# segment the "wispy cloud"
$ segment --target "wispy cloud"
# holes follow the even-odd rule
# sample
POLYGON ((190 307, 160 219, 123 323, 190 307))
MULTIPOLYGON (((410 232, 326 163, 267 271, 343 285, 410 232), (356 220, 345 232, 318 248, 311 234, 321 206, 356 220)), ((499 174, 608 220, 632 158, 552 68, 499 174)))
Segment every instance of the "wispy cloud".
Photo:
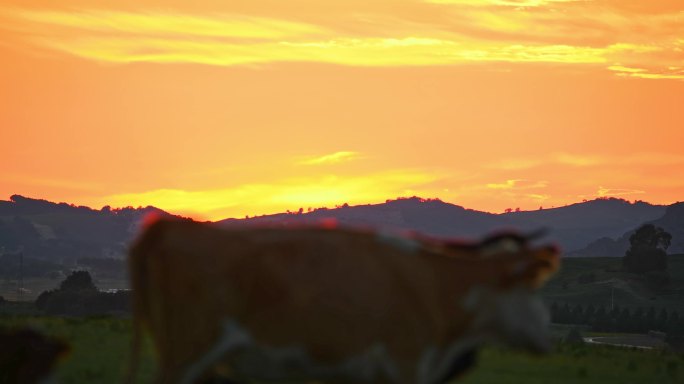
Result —
POLYGON ((403 4, 428 17, 419 18, 387 8, 383 13, 375 7, 339 13, 331 23, 326 6, 312 5, 306 22, 283 15, 281 19, 226 11, 210 13, 185 13, 178 11, 124 11, 113 9, 74 9, 67 11, 16 8, 0 10, 4 26, 36 45, 90 60, 119 63, 147 62, 164 63, 192 63, 221 66, 253 65, 288 62, 307 62, 354 66, 435 66, 498 62, 511 63, 558 63, 591 67, 601 66, 620 76, 644 79, 681 79, 684 74, 679 67, 684 59, 681 14, 672 10, 636 14, 630 9, 606 0, 587 1, 559 0, 401 0, 403 4))
POLYGON ((147 36, 160 36, 184 38, 191 37, 235 38, 256 39, 278 39, 319 35, 325 33, 325 28, 311 24, 259 17, 242 16, 233 14, 202 16, 170 12, 127 12, 108 10, 86 10, 74 12, 39 10, 16 10, 9 12, 18 18, 41 25, 62 28, 62 32, 68 32, 68 29, 77 29, 84 33, 88 32, 132 34, 147 36))
POLYGON ((543 202, 550 199, 551 197, 550 195, 546 194, 537 194, 529 193, 531 194, 526 194, 525 196, 530 199, 539 202, 543 202))
POLYGON ((489 189, 496 189, 510 190, 515 189, 520 190, 533 189, 544 188, 548 186, 548 181, 533 181, 522 179, 510 179, 502 183, 489 183, 485 185, 489 189))
POLYGON ((555 166, 560 165, 570 167, 586 167, 615 165, 646 166, 679 165, 684 164, 684 155, 667 153, 634 153, 626 155, 613 155, 581 154, 565 152, 559 152, 545 155, 541 155, 534 158, 512 158, 500 160, 484 166, 488 168, 506 171, 518 171, 545 166, 555 166))
POLYGON ((521 181, 519 180, 507 180, 506 182, 502 183, 490 183, 485 186, 490 189, 511 189, 515 186, 516 182, 521 181))
POLYGON ((471 6, 496 6, 519 7, 534 7, 545 6, 557 3, 564 3, 582 1, 587 1, 585 0, 425 0, 427 3, 440 4, 464 5, 471 6))
POLYGON ((302 165, 316 165, 333 164, 355 160, 361 158, 361 156, 358 152, 350 151, 339 151, 337 152, 320 156, 311 157, 307 157, 297 162, 302 165))
POLYGON ((640 194, 645 194, 646 192, 642 190, 629 189, 611 188, 607 188, 600 186, 597 192, 597 197, 609 197, 629 195, 640 194))
POLYGON ((574 154, 566 153, 558 153, 553 156, 553 161, 560 164, 574 166, 579 167, 583 167, 600 164, 602 160, 599 156, 583 155, 574 154))
POLYGON ((661 72, 650 72, 649 70, 641 68, 632 68, 619 65, 615 65, 607 68, 611 71, 615 72, 619 76, 646 79, 684 79, 684 67, 674 66, 668 67, 659 71, 661 72))
POLYGON ((275 62, 313 62, 354 66, 428 66, 486 62, 504 62, 597 64, 607 62, 604 49, 558 45, 537 46, 489 44, 468 44, 445 40, 410 37, 402 38, 341 38, 330 40, 302 42, 274 42, 246 44, 216 41, 197 41, 144 38, 133 39, 114 37, 86 38, 82 37, 56 38, 33 38, 38 44, 84 58, 100 61, 121 63, 144 62, 177 63, 192 63, 225 66, 259 64, 275 62))
POLYGON ((497 161, 484 166, 488 168, 508 171, 524 170, 536 167, 544 164, 544 160, 537 158, 510 158, 497 161))

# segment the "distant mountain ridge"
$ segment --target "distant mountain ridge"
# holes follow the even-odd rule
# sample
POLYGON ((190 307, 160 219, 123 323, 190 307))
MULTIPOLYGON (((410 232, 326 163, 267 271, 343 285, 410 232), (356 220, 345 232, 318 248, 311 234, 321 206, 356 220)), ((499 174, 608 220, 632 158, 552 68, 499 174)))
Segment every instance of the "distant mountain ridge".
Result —
MULTIPOLYGON (((311 212, 274 214, 242 219, 229 219, 218 221, 214 224, 225 227, 248 225, 270 225, 283 226, 318 223, 332 219, 341 226, 369 227, 393 231, 413 231, 437 237, 476 239, 494 231, 516 230, 526 232, 547 228, 551 233, 545 241, 556 241, 568 256, 623 256, 625 248, 625 236, 643 223, 652 222, 663 227, 673 235, 671 253, 684 252, 684 202, 667 206, 638 202, 633 203, 615 198, 593 200, 557 208, 496 214, 469 209, 436 199, 412 198, 388 199, 385 203, 340 207, 332 209, 321 208, 311 212)), ((11 253, 23 248, 26 255, 65 264, 73 263, 80 258, 123 258, 144 216, 152 212, 161 216, 174 216, 155 207, 113 209, 105 206, 101 210, 14 195, 7 201, 0 201, 0 250, 11 253)))
MULTIPOLYGON (((664 215, 657 219, 644 222, 645 223, 650 223, 662 228, 672 235, 671 245, 668 249, 668 253, 673 254, 679 254, 684 253, 684 201, 667 206, 664 215)), ((623 256, 630 246, 629 237, 634 233, 636 228, 634 228, 614 238, 608 237, 602 237, 592 242, 582 249, 570 253, 570 256, 583 256, 587 257, 606 256, 623 256)))
POLYGON ((27 257, 49 260, 63 264, 73 264, 79 258, 124 258, 130 241, 136 233, 142 218, 151 212, 161 216, 174 216, 155 207, 110 209, 109 205, 99 210, 86 207, 29 198, 14 194, 9 201, 0 201, 0 253, 15 253, 21 250, 27 257))
POLYGON ((268 215, 244 219, 229 219, 216 222, 223 226, 250 224, 284 225, 314 223, 327 219, 334 219, 341 225, 360 225, 397 231, 415 231, 436 237, 453 237, 469 239, 477 239, 490 232, 512 230, 529 232, 544 228, 550 231, 549 240, 556 241, 568 255, 581 256, 580 251, 596 240, 603 237, 615 239, 645 222, 656 220, 665 214, 667 206, 655 205, 644 202, 631 203, 625 200, 612 198, 594 200, 551 209, 495 214, 468 209, 436 199, 423 199, 415 197, 388 201, 382 204, 350 206, 333 209, 319 209, 312 212, 268 215))

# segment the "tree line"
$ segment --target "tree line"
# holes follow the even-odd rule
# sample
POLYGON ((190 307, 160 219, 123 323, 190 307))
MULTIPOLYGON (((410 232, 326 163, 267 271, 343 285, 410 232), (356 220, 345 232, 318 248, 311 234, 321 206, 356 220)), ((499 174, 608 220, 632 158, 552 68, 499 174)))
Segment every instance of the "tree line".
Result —
POLYGON ((45 291, 39 295, 35 303, 36 308, 49 315, 86 316, 113 314, 127 314, 130 310, 130 291, 103 292, 97 289, 88 271, 74 271, 63 281, 57 289, 45 291))
POLYGON ((580 304, 572 306, 567 303, 561 304, 555 302, 550 305, 551 318, 553 323, 566 324, 587 325, 595 332, 643 333, 650 331, 660 331, 672 335, 684 335, 684 318, 676 311, 669 311, 663 308, 658 311, 654 307, 633 309, 616 306, 612 308, 602 306, 596 307, 591 304, 584 306, 580 304))

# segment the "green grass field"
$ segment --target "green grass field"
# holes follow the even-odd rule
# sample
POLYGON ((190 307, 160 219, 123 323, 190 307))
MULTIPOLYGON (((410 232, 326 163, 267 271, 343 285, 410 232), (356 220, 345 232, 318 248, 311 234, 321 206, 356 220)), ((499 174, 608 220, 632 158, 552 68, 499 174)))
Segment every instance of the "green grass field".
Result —
POLYGON ((490 348, 484 349, 477 369, 460 382, 469 384, 502 383, 514 384, 571 383, 622 384, 635 383, 684 383, 684 358, 660 351, 644 351, 601 346, 582 345, 576 346, 558 345, 554 353, 543 357, 537 357, 505 350, 490 348))
MULTIPOLYGON (((109 318, 62 318, 46 317, 4 316, 0 319, 0 327, 29 327, 65 341, 71 345, 71 353, 59 364, 56 377, 59 383, 118 383, 122 382, 128 362, 131 328, 131 321, 127 319, 109 318)), ((154 370, 154 359, 151 346, 144 345, 140 367, 139 383, 146 383, 151 382, 154 370)))
MULTIPOLYGON (((471 384, 522 383, 529 384, 540 383, 595 383, 600 384, 657 383, 684 383, 684 356, 657 350, 647 351, 601 346, 580 345, 576 346, 558 344, 556 350, 550 355, 539 357, 492 347, 482 349, 477 367, 458 382, 471 384)), ((0 320, 0 327, 19 327, 28 326, 67 341, 73 346, 70 356, 60 363, 56 376, 60 383, 118 383, 122 380, 128 362, 131 325, 130 320, 113 318, 97 318, 75 319, 19 316, 2 316, 0 320)), ((152 349, 148 342, 143 349, 138 383, 149 383, 154 375, 155 365, 152 349)))

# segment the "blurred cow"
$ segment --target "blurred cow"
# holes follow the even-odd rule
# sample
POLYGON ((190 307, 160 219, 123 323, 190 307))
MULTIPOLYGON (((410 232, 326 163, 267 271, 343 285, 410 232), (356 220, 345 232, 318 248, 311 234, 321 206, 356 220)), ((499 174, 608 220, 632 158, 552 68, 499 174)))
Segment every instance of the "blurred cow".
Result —
POLYGON ((554 247, 531 248, 522 237, 511 235, 494 236, 479 244, 458 244, 400 237, 366 231, 309 227, 284 229, 268 228, 223 229, 191 222, 160 220, 150 225, 131 250, 129 259, 134 306, 135 340, 139 340, 141 327, 150 332, 159 357, 158 383, 200 383, 219 374, 237 383, 252 380, 284 380, 347 383, 399 383, 437 384, 447 382, 472 365, 477 347, 486 342, 497 342, 537 352, 549 350, 546 328, 549 315, 534 292, 558 267, 558 253, 554 247))
POLYGON ((46 383, 50 382, 50 375, 55 363, 69 351, 69 347, 63 342, 46 337, 31 329, 18 329, 14 330, 0 330, 0 383, 19 383, 23 384, 46 383))

